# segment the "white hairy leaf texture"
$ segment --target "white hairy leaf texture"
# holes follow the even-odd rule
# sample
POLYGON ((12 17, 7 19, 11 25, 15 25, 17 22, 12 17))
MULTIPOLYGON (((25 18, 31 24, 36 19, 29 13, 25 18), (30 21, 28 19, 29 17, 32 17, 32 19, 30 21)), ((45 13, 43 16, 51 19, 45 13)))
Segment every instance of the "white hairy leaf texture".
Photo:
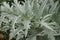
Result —
POLYGON ((59 27, 59 20, 60 20, 59 16, 60 17, 60 14, 58 12, 55 11, 58 11, 58 1, 57 2, 55 2, 53 0, 25 0, 25 3, 24 2, 22 2, 24 4, 22 5, 17 0, 14 0, 14 3, 13 2, 11 6, 9 5, 9 3, 3 2, 3 5, 1 5, 1 8, 0 11, 2 12, 0 13, 1 16, 0 16, 0 30, 7 29, 3 31, 7 31, 8 29, 10 29, 9 40, 11 40, 12 38, 16 38, 16 40, 23 39, 25 37, 25 40, 36 40, 35 38, 36 38, 37 34, 42 34, 42 35, 45 35, 45 34, 48 35, 48 38, 50 38, 50 40, 55 40, 55 38, 54 38, 54 34, 60 34, 56 32, 60 32, 59 29, 60 27, 59 27), (3 23, 6 23, 2 25, 2 21, 3 23), (41 29, 44 29, 41 31, 41 29), (55 14, 57 14, 56 16, 55 14), (56 10, 57 9, 57 10, 56 10), (58 18, 57 17, 58 17, 58 18), (52 18, 53 18, 53 19, 52 18), (56 18, 57 18, 57 19, 56 18), (56 19, 56 20, 55 19, 56 19), (58 31, 57 30, 58 30, 58 31), (42 33, 43 33, 43 34, 42 33), (30 34, 31 34, 31 35, 30 34), (17 35, 17 36, 16 36, 17 35), (27 38, 26 38, 27 37, 27 38))

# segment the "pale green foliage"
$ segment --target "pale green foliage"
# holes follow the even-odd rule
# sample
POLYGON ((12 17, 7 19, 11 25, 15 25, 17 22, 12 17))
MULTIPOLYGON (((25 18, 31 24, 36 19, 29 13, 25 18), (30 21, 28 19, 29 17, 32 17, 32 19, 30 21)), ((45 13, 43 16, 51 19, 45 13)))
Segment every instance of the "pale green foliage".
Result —
POLYGON ((33 34, 29 35, 29 37, 26 40, 35 40, 35 37, 40 34, 40 35, 43 35, 44 36, 44 35, 48 35, 48 38, 50 38, 50 40, 55 40, 54 36, 55 34, 59 34, 59 33, 57 33, 57 30, 59 28, 59 25, 52 19, 53 16, 56 13, 57 10, 59 10, 57 9, 58 6, 57 6, 58 2, 56 2, 54 3, 54 1, 53 0, 25 0, 25 3, 23 2, 23 5, 22 5, 17 0, 14 0, 14 3, 13 2, 11 8, 8 3, 5 2, 3 2, 3 5, 1 6, 1 10, 0 11, 1 11, 1 17, 0 17, 0 26, 1 27, 0 30, 4 30, 4 31, 7 31, 8 29, 10 29, 10 35, 9 35, 9 40, 11 40, 14 37, 16 36, 16 40, 19 40, 20 38, 23 38, 24 34, 26 38, 28 36, 28 32, 31 32, 33 34), (40 28, 43 29, 42 31, 40 30, 37 32, 36 29, 33 28, 40 28), (2 22, 5 22, 6 24, 3 27, 1 25, 2 22), (6 19, 5 17, 8 17, 8 19, 6 19), (8 23, 11 22, 11 23, 8 23), (32 21, 34 21, 32 22, 32 21), (52 21, 50 22, 50 21, 52 21), (31 30, 29 31, 29 30, 31 30), (56 10, 57 9, 57 10, 56 10), (32 27, 32 28, 31 27, 32 27), (17 35, 17 36, 16 35, 17 35), (34 39, 33 39, 34 38, 34 39))

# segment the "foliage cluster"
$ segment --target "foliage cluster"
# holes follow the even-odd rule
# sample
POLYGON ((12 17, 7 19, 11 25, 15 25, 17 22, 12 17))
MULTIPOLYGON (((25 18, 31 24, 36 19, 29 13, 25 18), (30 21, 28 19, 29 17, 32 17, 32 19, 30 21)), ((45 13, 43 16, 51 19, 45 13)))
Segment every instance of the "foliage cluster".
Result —
POLYGON ((1 5, 0 14, 0 30, 2 30, 6 32, 8 30, 10 30, 9 36, 9 40, 13 39, 11 38, 16 38, 16 40, 22 40, 22 38, 25 38, 25 40, 37 40, 34 38, 38 35, 42 36, 47 35, 48 35, 48 39, 51 40, 55 40, 55 37, 53 36, 60 35, 60 24, 59 26, 60 22, 59 20, 60 20, 59 16, 60 18, 60 12, 58 12, 59 8, 58 1, 54 2, 53 0, 25 0, 25 3, 23 2, 22 1, 23 5, 21 5, 19 1, 15 0, 14 0, 14 4, 13 2, 11 7, 9 4, 10 3, 3 2, 3 5, 1 5))

